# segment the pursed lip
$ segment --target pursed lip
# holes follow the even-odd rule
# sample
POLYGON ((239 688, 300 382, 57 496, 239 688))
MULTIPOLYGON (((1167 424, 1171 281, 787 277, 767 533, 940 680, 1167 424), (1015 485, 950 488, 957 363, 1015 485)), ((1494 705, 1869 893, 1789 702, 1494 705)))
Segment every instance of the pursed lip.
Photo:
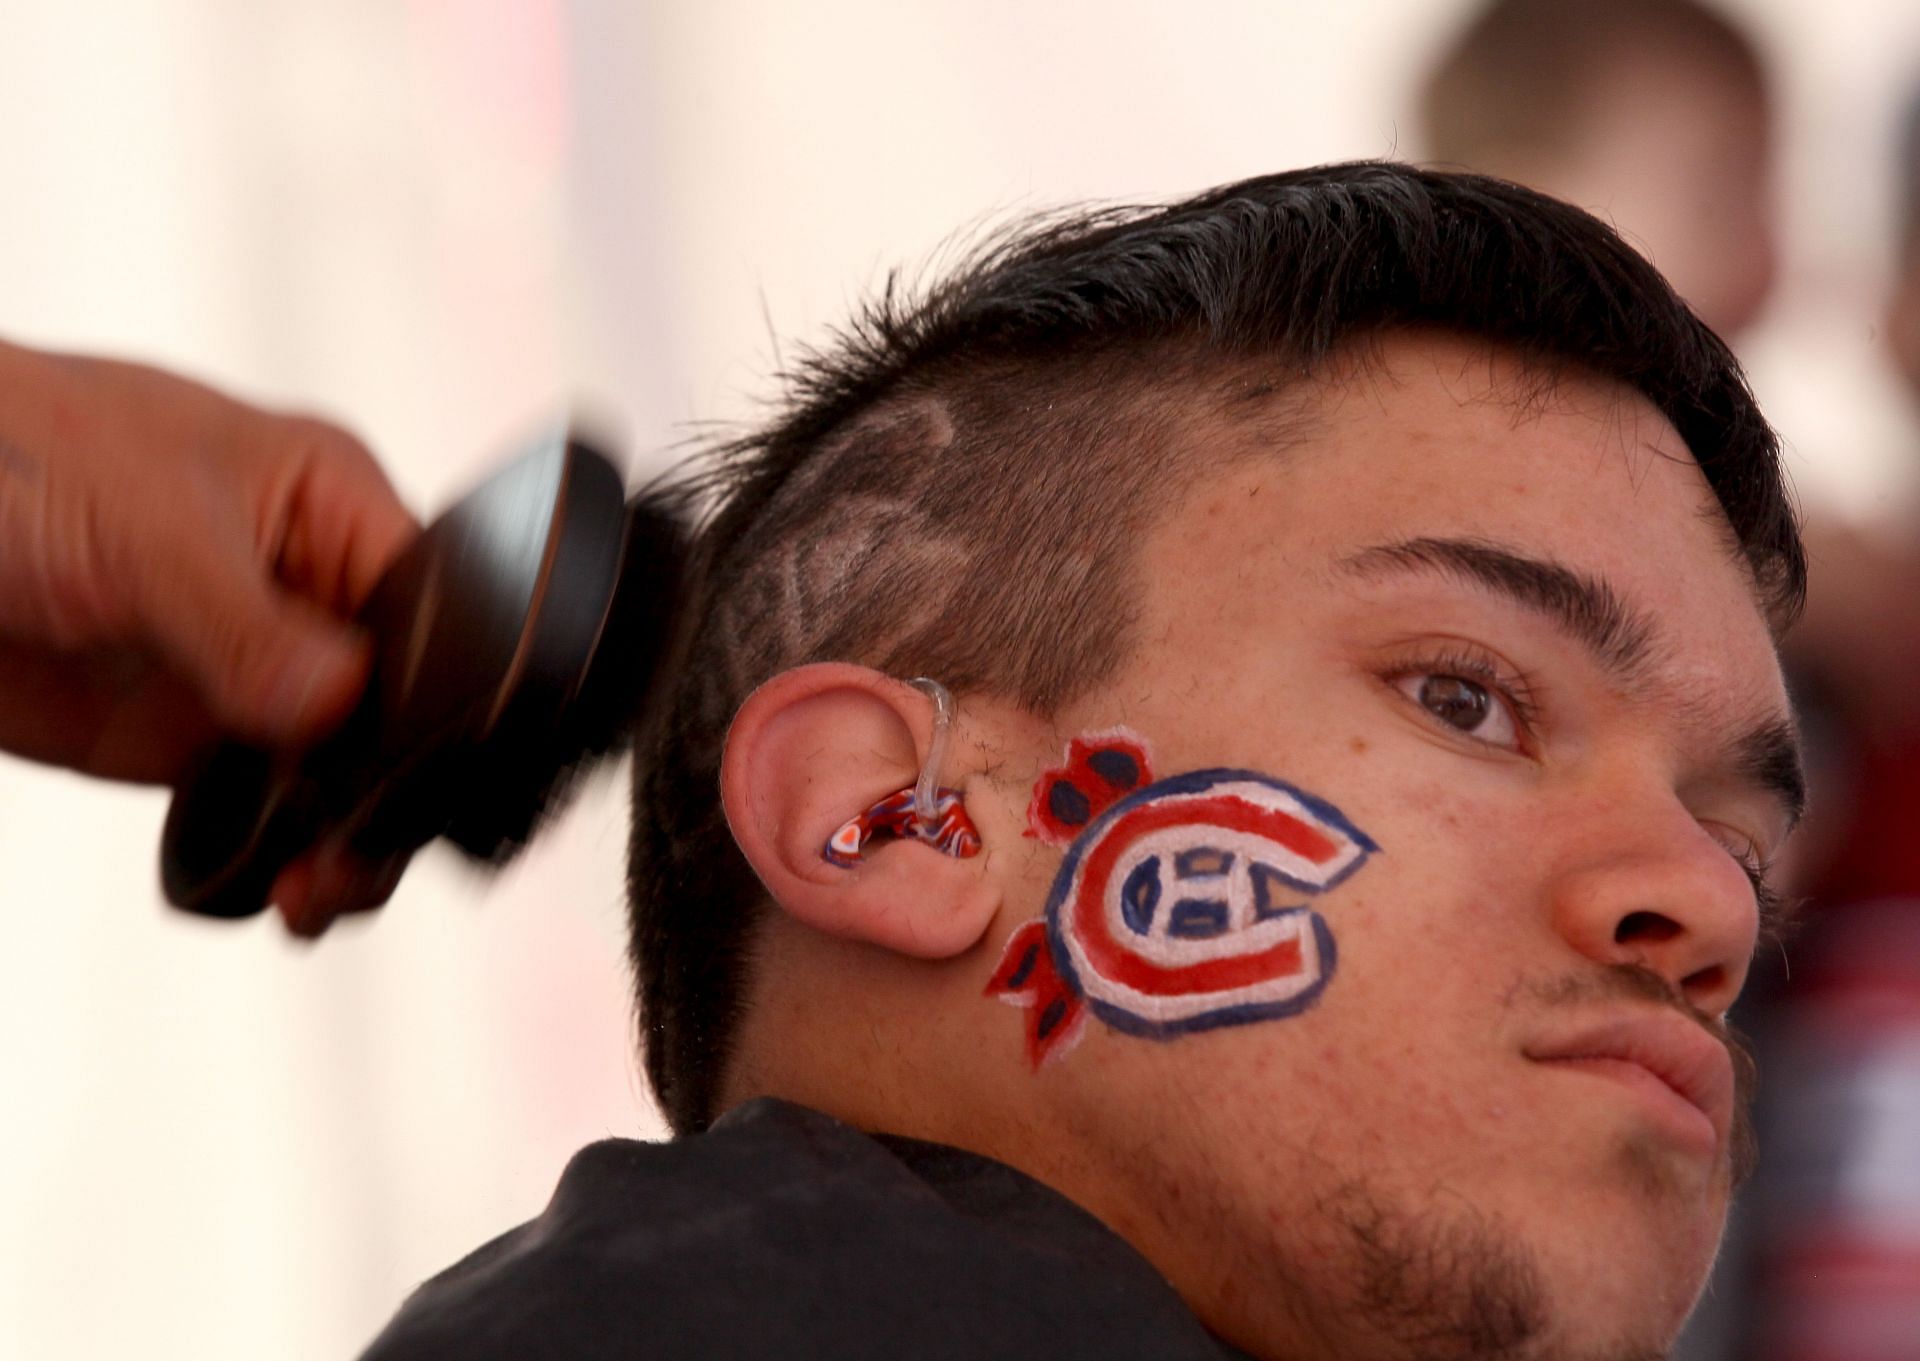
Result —
POLYGON ((1596 1061, 1596 1068, 1613 1061, 1642 1068, 1705 1115, 1711 1123, 1717 1148, 1726 1147, 1732 1120, 1735 1085, 1733 1066, 1727 1046, 1694 1021, 1670 1010, 1613 1016, 1526 1047, 1524 1054, 1539 1063, 1579 1065, 1584 1061, 1596 1061))

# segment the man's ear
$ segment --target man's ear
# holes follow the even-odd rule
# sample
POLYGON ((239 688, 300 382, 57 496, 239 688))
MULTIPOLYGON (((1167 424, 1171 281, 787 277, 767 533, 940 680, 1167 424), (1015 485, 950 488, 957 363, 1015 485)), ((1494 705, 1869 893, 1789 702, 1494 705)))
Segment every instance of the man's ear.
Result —
MULTIPOLYGON (((871 669, 842 663, 819 663, 783 672, 752 692, 731 724, 721 769, 721 800, 735 840, 777 904, 789 915, 815 929, 920 958, 937 959, 958 955, 983 938, 1000 904, 999 887, 986 872, 987 856, 957 858, 917 840, 875 838, 853 867, 835 866, 823 853, 834 831, 886 796, 914 785, 933 734, 935 710, 930 698, 915 688, 871 669)), ((942 785, 960 786, 963 780, 950 761, 939 774, 942 785)))

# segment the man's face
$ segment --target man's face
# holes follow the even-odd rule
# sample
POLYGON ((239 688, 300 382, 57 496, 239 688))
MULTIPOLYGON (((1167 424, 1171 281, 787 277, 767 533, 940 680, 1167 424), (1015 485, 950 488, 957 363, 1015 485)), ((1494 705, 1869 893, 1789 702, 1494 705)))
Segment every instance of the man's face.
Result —
MULTIPOLYGON (((1334 810, 1378 849, 1326 892, 1298 895, 1326 926, 1322 990, 1302 1006, 1219 1016, 1175 1034, 1130 1033, 1095 1014, 1078 1048, 1023 1072, 1010 1020, 1007 1066, 1061 1136, 1037 1169, 1140 1245, 1218 1332, 1265 1355, 1658 1355, 1692 1304, 1716 1249, 1729 1196, 1733 1072, 1711 1027, 1739 992, 1756 938, 1755 894, 1741 860, 1769 857, 1788 827, 1786 701, 1768 630, 1704 479, 1673 428, 1639 397, 1571 377, 1542 397, 1516 366, 1477 344, 1401 338, 1332 384, 1305 439, 1200 480, 1142 543, 1144 593, 1131 661, 1065 716, 1062 737, 1123 725, 1149 743, 1154 777, 1230 767, 1281 782, 1334 810)), ((1015 911, 1040 912, 1063 854, 1037 844, 1016 863, 1015 911)))

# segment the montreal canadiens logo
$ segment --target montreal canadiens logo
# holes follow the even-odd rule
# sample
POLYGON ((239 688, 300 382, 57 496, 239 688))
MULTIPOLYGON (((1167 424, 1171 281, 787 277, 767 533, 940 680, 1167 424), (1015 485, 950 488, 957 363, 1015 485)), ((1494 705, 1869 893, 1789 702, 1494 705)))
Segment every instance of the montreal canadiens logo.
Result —
POLYGON ((1107 809, 1072 845, 1053 884, 1045 915, 1048 952, 1064 983, 1111 1026, 1132 1033, 1160 1037, 1294 1014, 1313 1003, 1334 972, 1337 952, 1327 924, 1305 901, 1344 882, 1378 847, 1329 803, 1288 785, 1245 770, 1207 770, 1172 777, 1138 790, 1107 809))

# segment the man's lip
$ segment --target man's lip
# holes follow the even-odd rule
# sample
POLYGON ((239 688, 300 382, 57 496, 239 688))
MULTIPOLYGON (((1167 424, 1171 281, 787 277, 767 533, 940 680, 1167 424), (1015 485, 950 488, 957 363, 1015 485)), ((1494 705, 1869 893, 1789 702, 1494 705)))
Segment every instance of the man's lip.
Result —
POLYGON ((1641 1067, 1707 1116, 1713 1128, 1718 1146, 1725 1147, 1731 1126, 1735 1091, 1733 1064, 1726 1045, 1697 1023, 1673 1011, 1614 1016, 1528 1046, 1524 1051, 1528 1058, 1541 1063, 1576 1063, 1582 1060, 1616 1061, 1641 1067))

